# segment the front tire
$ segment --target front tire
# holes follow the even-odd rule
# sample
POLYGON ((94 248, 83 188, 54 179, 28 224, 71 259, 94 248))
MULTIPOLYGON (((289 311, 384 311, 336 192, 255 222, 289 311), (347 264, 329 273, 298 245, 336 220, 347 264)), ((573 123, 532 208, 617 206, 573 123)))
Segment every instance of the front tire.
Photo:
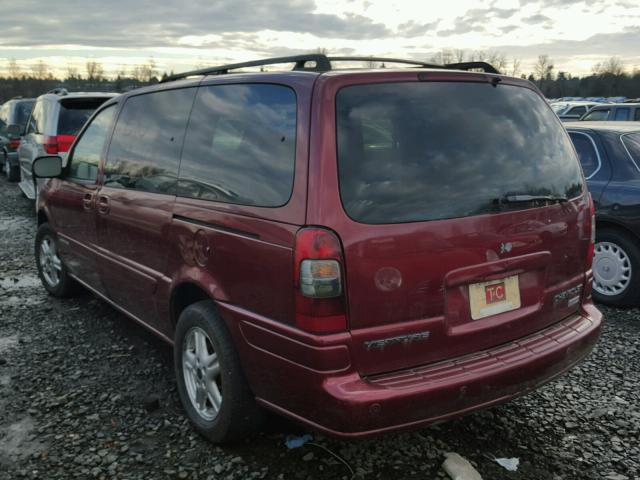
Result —
POLYGON ((47 223, 42 223, 37 231, 35 245, 35 255, 38 272, 41 281, 46 290, 52 295, 56 297, 62 298, 70 296, 75 293, 76 285, 73 279, 69 275, 66 267, 62 261, 58 253, 58 242, 57 237, 47 223))
POLYGON ((230 333, 212 301, 206 300, 191 304, 181 313, 175 333, 174 360, 177 385, 181 401, 188 417, 198 432, 214 443, 225 443, 235 441, 246 437, 257 430, 263 422, 263 412, 257 404, 244 376, 230 333))
POLYGON ((593 269, 594 278, 593 287, 593 296, 595 300, 601 303, 614 306, 630 306, 640 304, 640 248, 637 241, 631 236, 616 229, 604 229, 597 232, 593 269))

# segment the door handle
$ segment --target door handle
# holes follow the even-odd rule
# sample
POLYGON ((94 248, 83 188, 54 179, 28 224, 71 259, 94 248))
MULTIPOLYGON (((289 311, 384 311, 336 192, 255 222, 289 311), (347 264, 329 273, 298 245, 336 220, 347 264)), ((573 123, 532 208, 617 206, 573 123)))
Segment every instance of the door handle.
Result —
POLYGON ((97 208, 99 213, 105 215, 109 213, 110 208, 109 201, 109 197, 108 197, 104 195, 100 195, 98 198, 98 206, 97 208))
POLYGON ((93 194, 91 193, 85 193, 83 199, 83 206, 84 210, 91 210, 93 206, 93 194))

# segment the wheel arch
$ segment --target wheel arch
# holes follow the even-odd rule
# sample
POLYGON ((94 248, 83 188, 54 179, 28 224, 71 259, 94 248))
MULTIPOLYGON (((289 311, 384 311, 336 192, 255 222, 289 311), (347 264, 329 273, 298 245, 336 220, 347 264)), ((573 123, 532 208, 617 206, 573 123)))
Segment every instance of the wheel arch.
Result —
POLYGON ((598 230, 614 230, 627 235, 637 241, 640 240, 640 236, 635 232, 633 230, 622 224, 608 219, 602 219, 596 218, 596 237, 598 233, 598 230))
POLYGON ((172 331, 175 331, 180 314, 190 305, 199 301, 206 300, 210 300, 215 303, 215 299, 202 286, 192 281, 187 280, 180 283, 172 289, 170 297, 170 316, 172 331))

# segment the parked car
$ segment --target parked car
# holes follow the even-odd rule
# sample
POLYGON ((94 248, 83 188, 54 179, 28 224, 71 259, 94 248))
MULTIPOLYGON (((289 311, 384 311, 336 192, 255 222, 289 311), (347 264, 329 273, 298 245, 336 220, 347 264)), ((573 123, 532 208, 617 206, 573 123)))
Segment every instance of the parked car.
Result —
POLYGON ((596 206, 596 244, 593 268, 594 280, 594 297, 602 303, 623 306, 640 304, 640 124, 632 122, 574 122, 566 125, 581 162, 588 185, 596 206))
POLYGON ((584 115, 579 119, 582 121, 640 121, 640 103, 621 103, 617 104, 603 104, 594 106, 584 115))
POLYGON ((18 97, 10 100, 0 106, 0 135, 4 140, 0 142, 0 162, 5 174, 9 181, 15 181, 19 179, 19 167, 17 150, 19 146, 27 124, 35 100, 31 98, 22 98, 18 97))
POLYGON ((47 154, 57 154, 64 156, 81 128, 98 106, 118 94, 113 93, 91 92, 76 92, 70 93, 61 87, 38 97, 35 102, 32 112, 27 123, 25 135, 18 149, 18 157, 20 168, 20 181, 19 186, 28 199, 36 199, 39 189, 32 177, 31 170, 32 162, 36 157, 47 154))
POLYGON ((188 416, 199 432, 217 443, 244 436, 259 425, 261 406, 333 436, 351 438, 419 427, 493 405, 529 391, 570 369, 589 353, 600 331, 601 315, 591 301, 594 212, 577 157, 566 132, 535 86, 526 80, 497 75, 490 66, 476 62, 438 68, 333 69, 338 61, 319 54, 223 66, 183 74, 110 100, 99 108, 74 142, 65 165, 57 155, 35 159, 34 175, 46 178, 37 207, 36 263, 43 285, 52 296, 68 296, 79 283, 174 346, 177 389, 188 416), (295 71, 232 73, 240 67, 295 62, 295 71), (461 71, 482 66, 486 73, 461 71))
POLYGON ((577 101, 573 101, 569 102, 557 102, 551 103, 551 108, 562 121, 579 120, 592 106, 597 105, 595 102, 577 101))

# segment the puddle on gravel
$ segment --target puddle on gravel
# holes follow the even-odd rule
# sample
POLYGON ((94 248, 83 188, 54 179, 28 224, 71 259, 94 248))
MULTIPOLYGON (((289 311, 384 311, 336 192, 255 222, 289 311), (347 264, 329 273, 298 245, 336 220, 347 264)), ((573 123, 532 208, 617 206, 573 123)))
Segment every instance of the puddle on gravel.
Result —
POLYGON ((11 290, 27 288, 33 288, 41 286, 41 282, 38 276, 34 274, 28 274, 22 275, 8 276, 4 278, 0 279, 0 288, 7 290, 11 290))
POLYGON ((26 417, 16 422, 11 424, 4 430, 5 434, 0 440, 0 463, 7 462, 12 462, 17 459, 26 457, 42 451, 43 445, 38 441, 32 439, 33 433, 35 426, 31 417, 26 417))

